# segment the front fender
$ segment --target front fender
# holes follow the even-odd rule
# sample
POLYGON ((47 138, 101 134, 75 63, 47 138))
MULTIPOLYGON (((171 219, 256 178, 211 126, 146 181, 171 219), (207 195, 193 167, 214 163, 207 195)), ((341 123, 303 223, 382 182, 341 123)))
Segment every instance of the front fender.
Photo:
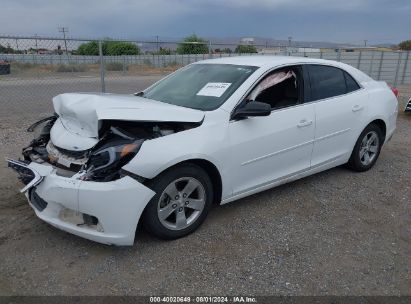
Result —
POLYGON ((165 170, 181 162, 193 159, 201 159, 211 162, 218 170, 221 176, 223 185, 223 197, 230 194, 232 188, 227 177, 228 173, 228 168, 223 164, 228 163, 228 159, 230 154, 228 150, 228 136, 226 122, 219 120, 219 122, 206 123, 206 121, 199 127, 162 137, 145 141, 138 153, 123 169, 145 178, 151 179, 157 176, 165 170))

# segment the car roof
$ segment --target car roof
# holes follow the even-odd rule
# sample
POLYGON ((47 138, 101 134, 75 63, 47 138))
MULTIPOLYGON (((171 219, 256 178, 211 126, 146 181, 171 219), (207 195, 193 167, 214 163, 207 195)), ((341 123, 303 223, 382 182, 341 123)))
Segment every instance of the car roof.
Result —
POLYGON ((349 65, 339 62, 331 60, 319 59, 303 57, 286 56, 260 55, 254 55, 250 56, 238 56, 224 57, 199 61, 193 64, 226 64, 241 65, 256 66, 267 70, 278 66, 294 64, 314 64, 327 65, 337 67, 342 69, 348 72, 358 81, 362 82, 367 81, 371 81, 372 79, 364 73, 357 69, 349 65))

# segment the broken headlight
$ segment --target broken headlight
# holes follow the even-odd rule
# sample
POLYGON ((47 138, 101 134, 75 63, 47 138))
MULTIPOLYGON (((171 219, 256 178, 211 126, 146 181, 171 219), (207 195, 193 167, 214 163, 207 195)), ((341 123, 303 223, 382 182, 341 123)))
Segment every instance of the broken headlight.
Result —
POLYGON ((50 130, 59 116, 55 113, 54 115, 43 119, 36 122, 29 127, 26 131, 34 134, 33 139, 30 144, 22 149, 22 153, 25 160, 30 161, 43 162, 48 160, 48 153, 46 149, 46 146, 50 138, 50 130))
POLYGON ((135 156, 139 150, 144 140, 136 139, 138 140, 121 138, 116 140, 108 141, 105 144, 101 144, 95 147, 91 153, 88 161, 86 165, 86 173, 82 178, 83 180, 104 181, 110 181, 120 177, 119 170, 135 156))

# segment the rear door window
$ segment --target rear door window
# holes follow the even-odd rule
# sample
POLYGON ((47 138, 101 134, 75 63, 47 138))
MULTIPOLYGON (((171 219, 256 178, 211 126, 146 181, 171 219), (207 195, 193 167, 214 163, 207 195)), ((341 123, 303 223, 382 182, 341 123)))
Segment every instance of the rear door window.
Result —
POLYGON ((347 73, 345 71, 344 74, 346 82, 347 89, 347 93, 355 91, 359 89, 360 89, 360 87, 357 82, 353 79, 354 78, 347 73))
POLYGON ((308 65, 308 68, 311 86, 311 100, 313 101, 342 95, 347 93, 347 88, 346 79, 344 74, 345 72, 338 68, 322 65, 308 65))

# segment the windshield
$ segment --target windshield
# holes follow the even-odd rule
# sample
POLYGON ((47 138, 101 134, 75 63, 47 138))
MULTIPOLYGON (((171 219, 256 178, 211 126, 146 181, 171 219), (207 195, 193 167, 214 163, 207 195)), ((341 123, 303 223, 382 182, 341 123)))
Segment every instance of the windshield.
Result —
POLYGON ((193 64, 179 70, 169 77, 159 82, 158 84, 144 92, 144 97, 155 100, 179 106, 202 110, 214 110, 223 104, 235 91, 257 68, 253 66, 246 66, 223 64, 193 64))

